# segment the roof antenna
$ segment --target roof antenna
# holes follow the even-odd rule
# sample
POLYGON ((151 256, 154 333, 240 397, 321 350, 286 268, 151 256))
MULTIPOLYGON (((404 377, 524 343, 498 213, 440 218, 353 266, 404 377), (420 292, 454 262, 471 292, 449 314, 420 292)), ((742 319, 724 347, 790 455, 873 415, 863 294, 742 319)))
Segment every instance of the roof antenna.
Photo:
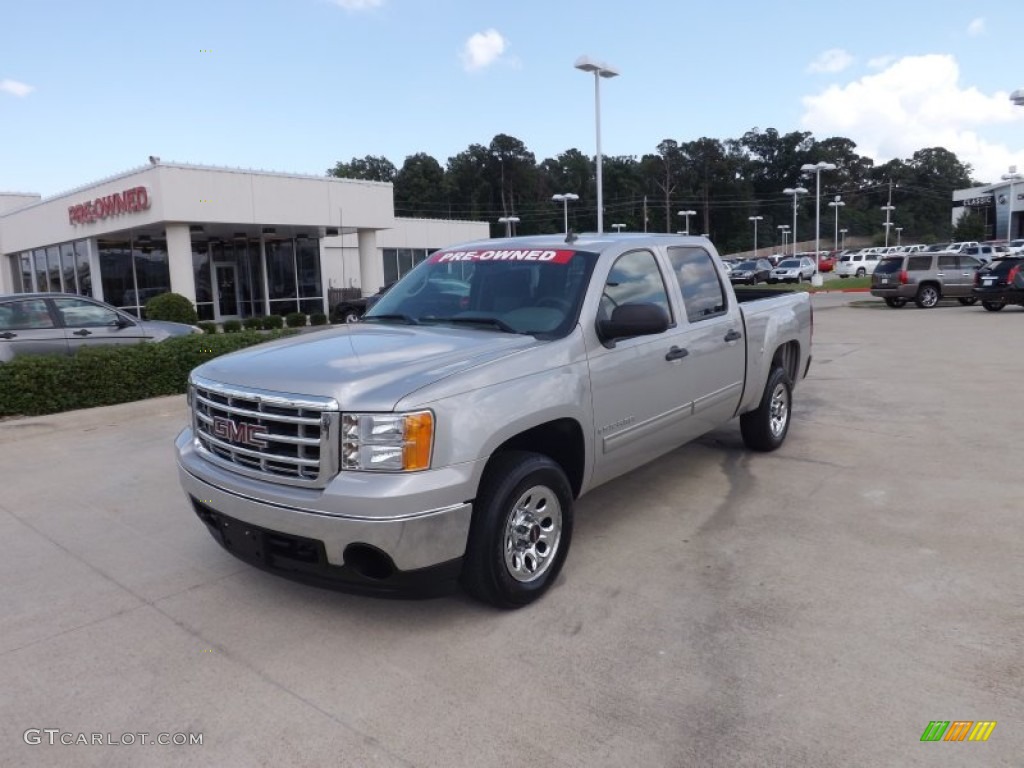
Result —
POLYGON ((576 233, 570 228, 566 234, 565 242, 570 244, 575 242, 578 237, 576 233))

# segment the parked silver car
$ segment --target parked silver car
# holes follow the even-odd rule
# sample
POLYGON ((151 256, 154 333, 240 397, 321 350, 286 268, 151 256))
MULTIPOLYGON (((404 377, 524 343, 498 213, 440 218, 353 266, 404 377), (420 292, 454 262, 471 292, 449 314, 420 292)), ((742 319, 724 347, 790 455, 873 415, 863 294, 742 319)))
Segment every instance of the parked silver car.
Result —
POLYGON ((202 332, 199 328, 184 324, 160 321, 142 321, 105 303, 83 296, 56 293, 26 293, 22 294, 0 295, 0 363, 8 361, 19 355, 32 354, 72 355, 80 348, 86 346, 134 343, 163 340, 167 338, 202 332))
POLYGON ((814 260, 809 257, 783 259, 771 272, 768 279, 768 283, 785 282, 802 282, 806 280, 810 281, 815 272, 814 260))

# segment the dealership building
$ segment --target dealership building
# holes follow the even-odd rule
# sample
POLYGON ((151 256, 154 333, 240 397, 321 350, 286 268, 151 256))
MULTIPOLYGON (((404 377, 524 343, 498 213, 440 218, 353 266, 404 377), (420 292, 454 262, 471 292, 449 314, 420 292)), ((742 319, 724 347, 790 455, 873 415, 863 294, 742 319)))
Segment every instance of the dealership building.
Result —
POLYGON ((34 194, 0 193, 0 293, 47 291, 86 294, 138 315, 148 298, 171 290, 194 301, 201 319, 218 320, 260 315, 327 311, 329 289, 346 288, 368 295, 403 275, 433 250, 490 235, 484 222, 396 218, 391 183, 169 163, 152 158, 149 164, 46 199, 34 194))
POLYGON ((951 223, 955 227, 963 216, 970 212, 979 217, 985 224, 985 239, 1016 239, 1024 237, 1024 180, 1003 180, 997 183, 954 191, 952 197, 952 212, 951 223))

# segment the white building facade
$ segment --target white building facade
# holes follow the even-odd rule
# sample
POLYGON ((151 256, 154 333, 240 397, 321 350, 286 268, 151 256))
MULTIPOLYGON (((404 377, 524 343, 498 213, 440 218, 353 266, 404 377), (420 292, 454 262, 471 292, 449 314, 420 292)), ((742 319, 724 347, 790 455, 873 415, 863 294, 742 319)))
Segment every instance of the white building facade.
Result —
POLYGON ((88 295, 138 315, 148 298, 171 290, 194 301, 201 320, 219 320, 270 314, 327 312, 329 288, 350 288, 369 296, 410 269, 433 250, 488 236, 488 224, 480 222, 401 219, 394 216, 392 184, 387 183, 166 163, 153 158, 151 164, 44 200, 37 195, 0 194, 0 293, 55 291, 88 295))

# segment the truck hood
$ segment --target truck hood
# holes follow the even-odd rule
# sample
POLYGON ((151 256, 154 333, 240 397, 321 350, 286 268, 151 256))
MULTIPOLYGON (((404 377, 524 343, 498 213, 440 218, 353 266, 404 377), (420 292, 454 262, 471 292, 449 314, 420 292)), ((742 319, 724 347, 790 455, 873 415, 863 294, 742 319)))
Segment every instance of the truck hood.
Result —
POLYGON ((261 345, 217 358, 196 368, 194 374, 223 384, 302 395, 333 397, 345 410, 390 411, 403 398, 420 389, 455 374, 549 343, 527 335, 517 335, 488 330, 439 327, 416 327, 370 324, 353 324, 340 329, 310 333, 261 345))

